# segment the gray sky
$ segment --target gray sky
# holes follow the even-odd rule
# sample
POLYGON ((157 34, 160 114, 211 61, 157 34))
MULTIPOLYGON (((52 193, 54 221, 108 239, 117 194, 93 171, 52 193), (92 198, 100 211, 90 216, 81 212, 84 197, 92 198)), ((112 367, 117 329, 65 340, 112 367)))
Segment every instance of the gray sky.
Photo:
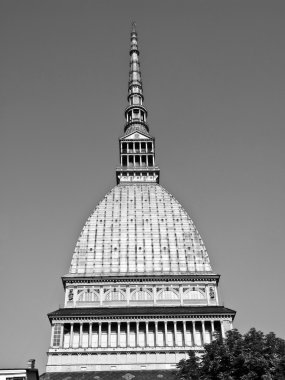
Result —
POLYGON ((136 19, 139 36, 145 98, 148 109, 151 133, 156 137, 157 161, 161 168, 161 184, 175 196, 189 212, 204 240, 214 269, 221 274, 220 291, 225 305, 237 311, 235 326, 243 332, 253 326, 265 332, 273 331, 284 339, 285 195, 284 154, 285 86, 284 68, 285 0, 225 0, 147 1, 1 0, 0 5, 0 167, 1 181, 0 204, 0 295, 1 305, 0 322, 1 352, 0 367, 24 366, 28 358, 35 358, 39 369, 43 372, 50 339, 50 327, 46 315, 63 303, 63 289, 60 277, 67 273, 75 244, 85 221, 94 207, 115 183, 115 168, 118 163, 118 138, 123 132, 123 110, 127 103, 128 57, 130 22, 136 19))

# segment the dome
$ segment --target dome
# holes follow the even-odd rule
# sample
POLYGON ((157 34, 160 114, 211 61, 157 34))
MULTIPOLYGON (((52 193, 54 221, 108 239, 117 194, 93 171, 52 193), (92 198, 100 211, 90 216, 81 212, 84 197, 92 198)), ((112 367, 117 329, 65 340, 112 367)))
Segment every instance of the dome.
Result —
POLYGON ((134 183, 130 184, 121 184, 114 187, 97 206, 85 224, 76 245, 70 267, 69 276, 127 276, 172 274, 207 273, 212 273, 208 254, 201 238, 193 222, 177 200, 161 186, 155 183, 134 183))

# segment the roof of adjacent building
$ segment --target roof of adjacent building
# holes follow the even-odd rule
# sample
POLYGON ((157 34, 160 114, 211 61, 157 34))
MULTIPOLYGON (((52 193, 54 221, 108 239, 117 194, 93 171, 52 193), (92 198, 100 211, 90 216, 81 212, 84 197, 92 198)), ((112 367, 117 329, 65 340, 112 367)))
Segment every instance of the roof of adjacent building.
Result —
POLYGON ((39 376, 38 369, 36 368, 0 368, 0 378, 20 378, 24 377, 28 379, 26 380, 39 380, 39 376))
POLYGON ((114 317, 121 316, 119 317, 128 316, 148 316, 165 315, 170 314, 174 317, 184 315, 194 315, 198 313, 200 315, 213 315, 211 314, 218 315, 216 314, 222 315, 226 314, 235 315, 236 311, 223 307, 225 306, 177 306, 173 307, 155 306, 150 306, 148 307, 130 307, 122 308, 118 307, 114 308, 115 307, 110 308, 106 307, 100 308, 62 308, 48 314, 48 318, 59 317, 91 316, 105 317, 103 316, 116 316, 114 317))
POLYGON ((174 380, 176 375, 176 370, 156 370, 126 371, 115 371, 92 371, 70 372, 50 372, 42 374, 40 377, 41 380, 174 380))
POLYGON ((66 277, 83 276, 108 276, 112 275, 121 276, 175 274, 213 273, 205 246, 192 220, 177 200, 159 184, 151 183, 134 183, 115 186, 97 206, 85 224, 76 245, 69 272, 66 277))

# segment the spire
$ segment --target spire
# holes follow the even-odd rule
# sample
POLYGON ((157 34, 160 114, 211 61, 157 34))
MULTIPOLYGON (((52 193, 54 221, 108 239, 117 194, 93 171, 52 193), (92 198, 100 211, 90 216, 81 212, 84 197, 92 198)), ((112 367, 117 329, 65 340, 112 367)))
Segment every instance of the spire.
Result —
POLYGON ((130 95, 135 94, 136 94, 137 91, 141 96, 143 99, 143 93, 141 75, 139 59, 138 39, 137 35, 136 26, 135 22, 132 22, 131 38, 130 55, 130 65, 129 88, 129 96, 128 101, 130 97, 130 95))
POLYGON ((135 22, 132 22, 130 43, 130 68, 129 72, 128 93, 128 101, 129 105, 125 112, 126 123, 125 128, 125 133, 132 125, 132 127, 136 126, 136 128, 142 130, 144 133, 150 131, 146 122, 147 115, 147 111, 143 104, 144 99, 143 92, 142 79, 140 67, 139 56, 138 39, 135 22))
POLYGON ((145 182, 159 183, 159 169, 155 164, 155 140, 149 133, 149 128, 147 122, 147 110, 143 104, 144 99, 139 58, 138 40, 135 22, 132 21, 130 41, 130 64, 128 88, 128 95, 127 99, 129 103, 125 111, 125 116, 126 122, 124 130, 124 135, 119 139, 120 149, 120 165, 116 170, 116 175, 117 183, 136 182, 140 183, 145 182))

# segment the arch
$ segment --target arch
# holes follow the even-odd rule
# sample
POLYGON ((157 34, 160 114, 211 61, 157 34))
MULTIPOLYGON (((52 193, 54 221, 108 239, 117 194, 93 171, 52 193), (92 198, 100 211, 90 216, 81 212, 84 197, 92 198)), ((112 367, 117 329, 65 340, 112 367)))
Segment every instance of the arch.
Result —
POLYGON ((151 301, 153 298, 152 294, 149 290, 143 289, 140 289, 133 291, 131 295, 131 300, 134 301, 151 301))
POLYGON ((199 289, 189 289, 184 292, 183 297, 186 300, 194 300, 205 299, 206 297, 206 293, 199 289))
POLYGON ((169 288, 165 288, 167 289, 163 289, 158 292, 157 297, 158 300, 177 300, 179 299, 179 295, 178 292, 173 289, 169 288))
POLYGON ((122 290, 112 289, 108 291, 107 291, 105 295, 105 301, 124 301, 126 300, 126 296, 124 292, 122 290))
POLYGON ((93 290, 88 289, 81 291, 78 295, 78 302, 99 302, 99 297, 98 293, 93 290))

